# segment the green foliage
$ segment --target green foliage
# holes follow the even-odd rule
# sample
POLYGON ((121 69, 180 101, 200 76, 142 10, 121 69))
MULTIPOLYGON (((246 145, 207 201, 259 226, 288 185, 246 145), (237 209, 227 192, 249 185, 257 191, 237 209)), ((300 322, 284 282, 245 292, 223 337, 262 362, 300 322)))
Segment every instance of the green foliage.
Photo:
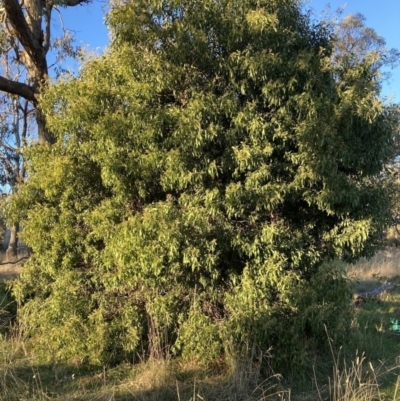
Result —
POLYGON ((15 299, 12 295, 11 291, 10 286, 4 283, 0 283, 0 342, 2 339, 2 335, 6 334, 10 328, 12 323, 16 316, 17 311, 17 307, 15 299))
POLYGON ((272 285, 267 279, 263 282, 258 278, 245 273, 240 285, 228 296, 227 307, 230 312, 230 318, 227 322, 227 333, 232 336, 236 350, 253 342, 272 348, 272 353, 275 364, 282 370, 303 368, 309 364, 308 352, 313 349, 323 349, 328 345, 327 338, 327 332, 339 344, 346 339, 351 321, 352 315, 349 306, 350 295, 348 282, 344 277, 343 268, 337 264, 325 263, 309 281, 297 279, 288 275, 278 284, 282 287, 281 294, 285 294, 285 298, 281 297, 274 302, 268 299, 272 291, 265 288, 272 285))
POLYGON ((49 129, 58 140, 53 146, 33 146, 26 154, 29 161, 29 179, 9 205, 8 217, 23 220, 23 238, 34 252, 14 289, 23 306, 19 317, 31 342, 47 358, 59 360, 72 359, 104 365, 132 356, 159 357, 172 351, 186 358, 213 359, 229 342, 238 350, 255 342, 264 350, 273 345, 276 364, 302 366, 310 338, 320 339, 325 324, 337 330, 338 338, 345 333, 348 321, 345 284, 334 268, 323 263, 336 257, 352 259, 373 253, 381 231, 389 220, 387 186, 379 173, 392 156, 393 125, 390 110, 379 101, 376 72, 368 58, 338 74, 330 59, 332 48, 330 33, 320 26, 312 26, 295 1, 207 0, 146 1, 136 0, 114 8, 108 17, 114 40, 108 53, 85 64, 80 77, 54 86, 41 101, 49 129))
POLYGON ((182 320, 180 325, 176 343, 174 349, 176 353, 181 354, 184 359, 201 361, 205 362, 216 361, 220 356, 222 352, 221 331, 220 323, 221 319, 216 319, 218 314, 213 308, 213 304, 204 299, 202 303, 195 299, 188 313, 182 316, 182 320))

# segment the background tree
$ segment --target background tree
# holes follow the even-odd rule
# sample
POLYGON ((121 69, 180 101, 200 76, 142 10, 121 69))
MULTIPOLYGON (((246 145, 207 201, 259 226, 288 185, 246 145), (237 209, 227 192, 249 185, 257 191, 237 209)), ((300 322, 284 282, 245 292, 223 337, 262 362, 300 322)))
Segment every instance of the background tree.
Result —
MULTIPOLYGON (((18 96, 3 95, 0 110, 0 146, 1 150, 0 157, 1 184, 5 190, 2 196, 6 193, 15 194, 17 191, 18 184, 22 183, 25 177, 25 169, 22 151, 27 142, 28 134, 32 125, 32 113, 28 106, 28 100, 21 100, 18 96)), ((5 257, 2 262, 14 261, 18 253, 18 239, 19 223, 15 223, 8 227, 9 233, 9 237, 8 242, 4 241, 7 247, 5 257)))
POLYGON ((371 68, 379 72, 383 76, 378 80, 382 83, 382 79, 388 79, 390 75, 388 68, 394 68, 399 65, 400 57, 400 51, 394 48, 390 49, 387 48, 385 39, 377 34, 375 30, 366 26, 366 19, 361 13, 347 15, 336 23, 333 23, 335 36, 335 45, 332 59, 335 65, 339 68, 351 67, 362 62, 363 60, 370 59, 372 66, 371 68))
MULTIPOLYGON (((33 114, 28 101, 17 96, 2 92, 0 96, 0 161, 1 183, 3 190, 3 195, 9 192, 12 194, 16 192, 18 183, 23 182, 25 175, 25 169, 23 163, 22 151, 23 147, 26 143, 28 134, 31 130, 32 126, 31 122, 33 114)), ((0 67, 3 75, 10 81, 19 81, 24 74, 24 69, 21 63, 11 62, 10 57, 15 50, 12 45, 14 41, 9 39, 2 30, 3 35, 2 48, 0 54, 0 67)), ((6 257, 2 261, 9 261, 13 260, 17 257, 18 237, 18 223, 14 223, 9 229, 9 239, 7 243, 6 257)))
POLYGON ((19 96, 31 102, 35 109, 38 128, 38 138, 40 143, 53 143, 52 135, 47 130, 44 118, 38 106, 38 95, 48 83, 49 70, 47 57, 51 46, 51 18, 53 10, 57 6, 70 7, 89 2, 85 0, 67 0, 59 2, 36 0, 24 0, 20 2, 16 0, 2 0, 2 25, 5 33, 9 38, 15 54, 14 62, 23 65, 26 73, 21 77, 21 81, 13 81, 4 76, 0 76, 0 91, 19 96))
MULTIPOLYGON (((344 89, 349 80, 354 81, 352 74, 355 65, 361 65, 365 62, 371 66, 372 70, 377 71, 375 82, 380 91, 382 82, 390 78, 390 70, 398 66, 400 61, 400 51, 394 48, 390 49, 387 48, 385 39, 377 34, 375 30, 366 26, 366 19, 362 14, 358 13, 353 15, 351 14, 338 20, 338 22, 334 23, 335 45, 332 60, 337 71, 337 75, 344 89)), ((399 220, 399 201, 395 201, 399 196, 398 177, 399 157, 399 124, 400 118, 398 105, 394 104, 388 104, 386 108, 391 108, 390 114, 393 119, 393 124, 398 127, 394 131, 394 155, 393 159, 389 161, 385 167, 385 175, 392 178, 391 186, 392 190, 393 207, 392 211, 393 215, 393 224, 397 227, 399 220)), ((364 82, 360 80, 360 85, 364 82)))
POLYGON ((114 362, 138 354, 149 358, 173 354, 208 361, 228 350, 238 352, 255 343, 265 350, 272 346, 274 365, 301 367, 310 343, 325 344, 325 324, 333 337, 344 337, 350 323, 346 282, 331 261, 336 258, 351 260, 374 253, 381 231, 390 220, 388 191, 380 172, 393 154, 393 112, 379 100, 379 76, 373 60, 366 58, 349 65, 341 83, 331 59, 334 45, 330 32, 321 25, 312 25, 295 0, 154 1, 134 0, 115 6, 108 17, 114 41, 107 54, 85 64, 80 77, 50 87, 40 104, 56 142, 52 147, 34 147, 29 150, 29 179, 10 204, 9 216, 23 219, 25 240, 34 252, 14 290, 23 306, 19 315, 29 341, 42 356, 100 363, 114 362))
MULTIPOLYGON (((373 81, 376 86, 375 94, 382 90, 382 83, 390 79, 392 69, 399 65, 400 57, 400 51, 394 48, 388 49, 386 45, 386 40, 373 29, 366 25, 366 19, 361 13, 351 14, 343 17, 344 7, 340 8, 332 17, 329 6, 324 13, 328 16, 322 21, 333 32, 334 49, 331 58, 335 72, 335 77, 342 86, 342 91, 353 86, 357 77, 353 75, 354 68, 366 64, 376 73, 373 81)), ((393 130, 394 139, 394 146, 393 157, 384 167, 385 182, 390 188, 392 203, 392 225, 398 221, 398 206, 399 202, 394 200, 399 196, 397 179, 398 173, 399 137, 398 128, 393 130)), ((385 99, 386 107, 392 119, 393 126, 399 126, 400 117, 398 105, 391 103, 391 99, 385 99)), ((386 237, 387 232, 382 232, 382 238, 386 237)), ((359 80, 360 85, 364 84, 364 80, 359 80)))
MULTIPOLYGON (((48 143, 52 142, 50 133, 46 130, 42 113, 37 107, 37 96, 47 84, 49 69, 53 68, 53 76, 57 76, 63 65, 63 61, 68 58, 76 58, 81 52, 81 48, 73 46, 73 37, 68 30, 63 30, 62 36, 51 36, 51 17, 53 9, 60 3, 29 1, 19 3, 15 0, 2 2, 3 6, 1 11, 0 34, 1 41, 0 58, 0 88, 1 92, 0 113, 1 128, 0 155, 0 165, 3 173, 1 185, 6 192, 15 193, 19 182, 24 182, 25 170, 23 166, 23 149, 28 140, 43 143, 48 143), (50 53, 54 62, 49 66, 46 59, 50 53)), ((10 236, 5 260, 13 260, 17 255, 19 222, 12 222, 9 228, 10 236)), ((72 6, 83 2, 66 2, 63 6, 72 6)))

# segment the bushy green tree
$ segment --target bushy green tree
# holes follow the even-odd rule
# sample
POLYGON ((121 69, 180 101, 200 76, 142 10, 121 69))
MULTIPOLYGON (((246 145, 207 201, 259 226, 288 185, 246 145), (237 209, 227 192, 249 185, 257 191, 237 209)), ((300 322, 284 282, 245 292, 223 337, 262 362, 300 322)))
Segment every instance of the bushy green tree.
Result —
POLYGON ((393 122, 389 110, 379 101, 373 60, 364 59, 344 72, 340 82, 331 61, 332 47, 330 31, 310 23, 295 0, 134 0, 114 7, 108 17, 114 43, 106 54, 85 64, 80 77, 53 86, 42 100, 49 129, 57 140, 53 146, 33 146, 29 152, 29 179, 10 205, 9 216, 17 215, 23 219, 24 239, 34 252, 14 290, 22 305, 20 321, 33 345, 52 358, 105 363, 138 354, 153 357, 172 355, 209 360, 233 349, 236 353, 255 343, 265 350, 272 346, 276 363, 298 365, 304 360, 309 340, 322 338, 325 323, 331 335, 343 335, 348 327, 346 283, 330 260, 337 258, 353 259, 371 254, 389 217, 386 185, 379 172, 392 155, 393 122))

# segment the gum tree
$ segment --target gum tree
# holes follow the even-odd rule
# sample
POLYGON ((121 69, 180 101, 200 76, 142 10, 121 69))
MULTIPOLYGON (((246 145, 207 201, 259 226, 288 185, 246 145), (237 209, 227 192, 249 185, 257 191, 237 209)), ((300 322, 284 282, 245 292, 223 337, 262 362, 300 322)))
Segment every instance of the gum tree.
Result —
MULTIPOLYGON (((23 164, 23 149, 27 141, 37 141, 42 144, 48 144, 54 142, 52 136, 46 128, 45 119, 38 105, 38 95, 48 86, 49 71, 54 76, 66 58, 76 58, 81 49, 73 46, 73 38, 68 30, 64 30, 61 36, 54 35, 51 28, 53 23, 52 14, 56 8, 74 6, 85 2, 75 1, 60 2, 28 0, 20 2, 16 0, 5 0, 1 3, 0 16, 0 167, 3 177, 1 184, 3 190, 12 194, 18 190, 18 186, 25 178, 25 170, 23 164), (52 64, 48 64, 49 55, 52 60, 52 64)), ((10 239, 6 253, 6 260, 14 260, 17 256, 19 222, 12 221, 9 228, 10 239)))
POLYGON ((9 37, 10 49, 14 53, 14 63, 25 66, 25 72, 19 81, 10 79, 4 74, 0 75, 0 90, 23 98, 31 102, 35 108, 38 128, 38 138, 40 143, 53 143, 53 137, 46 128, 45 120, 41 111, 37 106, 38 102, 38 95, 48 83, 49 71, 47 56, 52 47, 51 20, 53 10, 58 6, 70 7, 89 2, 85 0, 68 0, 59 2, 36 0, 2 0, 1 21, 2 35, 9 37))
MULTIPOLYGON (((332 59, 337 66, 345 66, 359 63, 366 58, 372 56, 376 59, 372 67, 376 70, 382 72, 383 67, 395 68, 399 63, 400 54, 399 50, 394 48, 388 49, 386 45, 386 40, 382 37, 372 28, 366 26, 366 19, 361 13, 347 15, 334 25, 334 30, 336 38, 335 43, 335 48, 332 59)), ((386 70, 385 75, 388 75, 386 70)))
POLYGON ((14 290, 23 305, 19 316, 33 345, 50 358, 106 363, 139 354, 156 357, 172 354, 208 361, 232 347, 236 353, 249 343, 274 348, 274 363, 301 367, 309 339, 325 339, 324 323, 339 340, 349 326, 346 285, 334 265, 328 263, 336 258, 351 260, 373 253, 383 227, 389 222, 387 187, 380 175, 384 164, 391 158, 394 121, 390 110, 380 100, 374 61, 367 58, 351 66, 339 83, 332 61, 332 35, 320 25, 313 26, 294 0, 151 1, 135 0, 114 6, 108 18, 114 41, 108 53, 85 64, 80 77, 52 86, 41 102, 49 128, 57 140, 52 147, 33 147, 29 152, 29 181, 22 188, 7 212, 23 219, 25 240, 34 252, 14 290))

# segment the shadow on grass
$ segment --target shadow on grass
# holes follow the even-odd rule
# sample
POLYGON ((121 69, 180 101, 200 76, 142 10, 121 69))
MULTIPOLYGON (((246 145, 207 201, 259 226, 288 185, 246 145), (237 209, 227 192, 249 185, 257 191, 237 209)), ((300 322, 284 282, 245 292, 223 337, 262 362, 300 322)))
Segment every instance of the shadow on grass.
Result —
POLYGON ((272 393, 282 393, 281 400, 290 398, 283 397, 286 393, 280 384, 279 377, 272 377, 267 380, 263 381, 259 373, 254 371, 254 367, 238 366, 227 374, 194 366, 187 366, 181 368, 175 363, 166 361, 162 362, 150 362, 136 366, 122 365, 114 369, 106 370, 92 368, 80 369, 67 365, 49 366, 45 365, 15 366, 9 369, 0 368, 0 399, 8 401, 15 400, 80 400, 84 401, 95 400, 137 400, 141 401, 204 400, 210 401, 237 400, 261 400, 272 393))
MULTIPOLYGON (((318 376, 308 375, 308 384, 301 388, 294 383, 290 386, 278 375, 266 376, 262 374, 257 358, 232 365, 231 367, 222 366, 209 369, 193 364, 176 361, 165 361, 141 363, 136 365, 123 364, 111 369, 103 369, 96 367, 79 367, 63 364, 56 365, 36 364, 24 355, 23 349, 15 347, 13 355, 7 355, 3 345, 0 354, 0 399, 5 401, 18 400, 61 400, 104 401, 109 400, 168 401, 172 400, 199 401, 221 401, 302 400, 319 400, 313 379, 316 379, 321 392, 329 398, 328 377, 332 375, 333 365, 327 354, 314 365, 318 376), (292 386, 292 392, 287 388, 292 386)), ((370 366, 369 361, 373 361, 373 373, 379 382, 380 391, 390 396, 394 391, 400 370, 400 365, 394 366, 393 355, 385 361, 379 353, 373 354, 362 351, 363 344, 359 343, 358 355, 354 351, 354 344, 350 344, 341 350, 340 358, 349 366, 357 355, 365 358, 366 373, 370 366)), ((368 327, 359 331, 361 336, 369 336, 375 347, 378 340, 384 345, 394 344, 398 347, 400 337, 389 332, 378 332, 371 337, 371 331, 368 327)))

